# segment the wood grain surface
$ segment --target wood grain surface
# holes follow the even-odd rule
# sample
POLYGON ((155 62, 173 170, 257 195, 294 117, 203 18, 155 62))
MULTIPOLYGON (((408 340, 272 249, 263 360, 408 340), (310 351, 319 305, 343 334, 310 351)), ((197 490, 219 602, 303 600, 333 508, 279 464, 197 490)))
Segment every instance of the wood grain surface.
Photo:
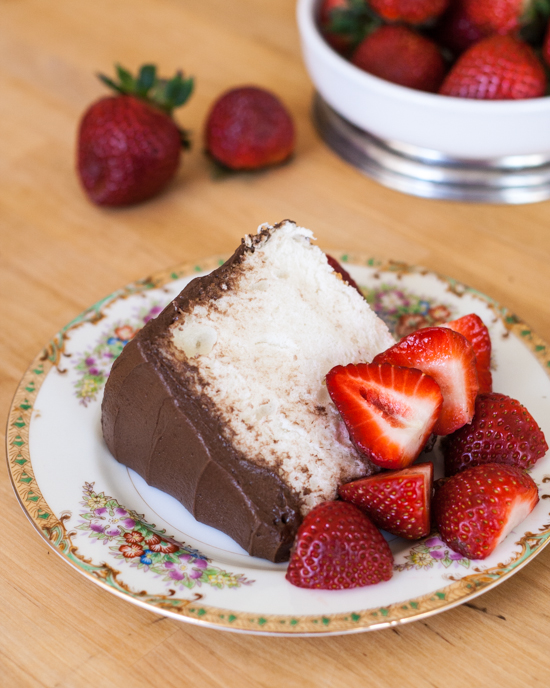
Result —
MULTIPOLYGON (((322 248, 344 249, 419 264, 461 280, 506 305, 550 342, 550 202, 513 207, 420 200, 383 188, 344 163, 322 144, 309 121, 312 87, 301 61, 293 0, 55 0, 0 0, 0 409, 4 419, 17 384, 28 363, 53 334, 85 308, 124 284, 177 263, 229 252, 260 223, 290 218, 314 230, 322 248), (196 78, 196 92, 177 117, 193 133, 194 145, 169 190, 150 202, 127 209, 107 210, 91 206, 82 193, 74 170, 75 136, 80 116, 89 104, 106 93, 94 73, 111 73, 114 61, 134 69, 145 61, 155 61, 166 75, 179 67, 196 78), (227 87, 252 83, 272 89, 284 100, 295 119, 299 138, 295 159, 285 166, 258 174, 217 177, 202 151, 202 125, 211 103, 227 87)), ((3 687, 238 686, 310 686, 435 687, 547 686, 550 678, 550 548, 505 583, 471 603, 401 628, 349 636, 302 639, 245 636, 204 629, 156 616, 94 586, 58 558, 37 535, 16 502, 5 468, 0 471, 0 495, 3 519, 0 573, 0 683, 3 687)))

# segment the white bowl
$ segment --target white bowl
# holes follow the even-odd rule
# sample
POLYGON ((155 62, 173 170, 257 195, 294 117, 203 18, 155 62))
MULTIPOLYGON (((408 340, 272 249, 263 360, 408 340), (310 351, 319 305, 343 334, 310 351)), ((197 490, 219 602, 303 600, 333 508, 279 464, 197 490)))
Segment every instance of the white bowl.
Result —
POLYGON ((427 93, 396 85, 369 74, 351 64, 331 48, 322 37, 317 26, 318 0, 298 0, 297 17, 305 63, 315 87, 325 101, 344 118, 361 129, 397 147, 401 144, 429 149, 450 157, 466 160, 487 162, 509 156, 534 156, 525 160, 525 165, 538 164, 550 155, 550 97, 546 97, 513 101, 482 101, 456 98, 427 93))

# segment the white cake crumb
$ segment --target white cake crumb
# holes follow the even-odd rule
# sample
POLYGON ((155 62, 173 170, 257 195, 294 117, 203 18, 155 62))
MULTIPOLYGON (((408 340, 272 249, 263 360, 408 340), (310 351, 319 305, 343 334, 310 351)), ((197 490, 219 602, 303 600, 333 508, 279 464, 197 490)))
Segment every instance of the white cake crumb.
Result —
POLYGON ((312 231, 287 222, 270 229, 265 239, 257 243, 248 235, 243 241, 248 248, 235 282, 208 308, 199 304, 172 326, 170 355, 181 360, 191 359, 198 368, 202 393, 207 393, 227 429, 227 439, 250 460, 273 469, 298 495, 304 515, 319 502, 336 497, 338 485, 365 474, 365 463, 350 441, 346 428, 328 394, 324 379, 333 366, 371 361, 374 356, 395 343, 386 326, 369 307, 365 299, 334 272, 322 251, 311 243, 312 231))

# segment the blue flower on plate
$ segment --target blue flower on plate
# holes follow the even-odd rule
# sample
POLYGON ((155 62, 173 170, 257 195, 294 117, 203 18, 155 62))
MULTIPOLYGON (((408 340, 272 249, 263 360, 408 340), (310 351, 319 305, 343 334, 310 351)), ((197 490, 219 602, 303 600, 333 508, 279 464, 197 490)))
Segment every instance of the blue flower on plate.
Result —
POLYGON ((140 558, 140 562, 143 564, 148 565, 152 564, 152 560, 149 555, 152 554, 151 550, 147 549, 140 558))

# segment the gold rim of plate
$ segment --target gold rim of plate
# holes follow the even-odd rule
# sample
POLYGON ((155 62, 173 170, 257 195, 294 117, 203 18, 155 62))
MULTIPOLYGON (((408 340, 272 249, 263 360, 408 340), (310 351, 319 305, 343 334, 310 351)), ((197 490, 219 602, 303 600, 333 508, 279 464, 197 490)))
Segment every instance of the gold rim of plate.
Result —
MULTIPOLYGON (((335 635, 381 629, 421 619, 452 608, 487 591, 519 570, 550 542, 550 522, 540 528, 538 533, 526 533, 517 543, 521 549, 511 560, 486 570, 479 570, 455 580, 445 587, 423 596, 382 607, 325 615, 260 615, 201 604, 201 595, 195 594, 186 599, 171 595, 155 595, 130 589, 120 578, 120 572, 106 563, 95 564, 80 554, 65 526, 67 515, 56 516, 46 502, 35 479, 29 447, 29 432, 32 412, 40 387, 52 368, 58 366, 68 333, 86 323, 98 322, 103 316, 102 311, 117 300, 162 287, 178 279, 210 271, 221 265, 228 256, 220 256, 193 263, 186 263, 135 282, 101 300, 86 310, 62 329, 34 359, 18 385, 8 416, 6 437, 8 470, 13 487, 21 507, 42 538, 68 563, 86 576, 112 593, 154 612, 207 627, 255 634, 304 636, 317 635, 335 635)), ((384 261, 336 250, 331 254, 344 264, 373 268, 377 272, 400 274, 434 275, 445 285, 446 290, 460 296, 466 294, 476 297, 489 306, 509 332, 513 332, 538 359, 546 373, 550 377, 550 347, 521 320, 489 297, 455 280, 426 269, 392 261, 384 261)))

